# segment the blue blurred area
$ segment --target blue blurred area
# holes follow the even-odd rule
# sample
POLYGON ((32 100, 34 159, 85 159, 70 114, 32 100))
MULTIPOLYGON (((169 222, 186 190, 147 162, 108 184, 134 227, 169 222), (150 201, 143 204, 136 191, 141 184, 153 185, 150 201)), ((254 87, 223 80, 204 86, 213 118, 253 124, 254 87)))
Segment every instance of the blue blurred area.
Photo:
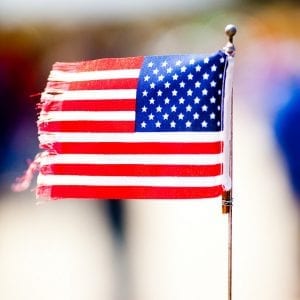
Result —
POLYGON ((275 136, 282 154, 286 163, 286 165, 291 185, 296 195, 296 198, 300 204, 300 78, 298 79, 293 79, 290 81, 290 85, 289 89, 290 95, 289 99, 280 107, 277 114, 275 118, 274 126, 275 136))
POLYGON ((30 100, 30 96, 38 90, 37 81, 36 57, 33 52, 28 52, 23 48, 11 44, 0 47, 0 139, 1 143, 0 152, 0 182, 1 192, 7 191, 14 179, 24 171, 26 167, 26 160, 34 157, 34 154, 37 150, 36 128, 35 121, 36 116, 35 109, 35 102, 30 100))

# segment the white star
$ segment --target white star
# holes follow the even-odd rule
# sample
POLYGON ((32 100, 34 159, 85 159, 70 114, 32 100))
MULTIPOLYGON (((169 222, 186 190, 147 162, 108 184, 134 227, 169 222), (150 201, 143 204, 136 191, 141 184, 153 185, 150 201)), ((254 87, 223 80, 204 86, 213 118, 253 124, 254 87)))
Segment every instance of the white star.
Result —
POLYGON ((146 128, 147 124, 144 120, 141 124, 142 129, 143 128, 146 128))
POLYGON ((174 89, 172 92, 172 96, 177 96, 177 92, 178 94, 177 90, 174 89))
POLYGON ((167 82, 163 85, 165 85, 165 88, 169 88, 170 86, 170 84, 171 83, 167 82))
POLYGON ((160 128, 161 126, 161 122, 157 121, 155 124, 156 128, 160 128))
POLYGON ((174 104, 171 108, 172 113, 173 112, 176 112, 177 108, 174 104))
POLYGON ((215 114, 213 113, 210 114, 210 119, 215 119, 215 114))
POLYGON ((198 81, 196 82, 195 83, 195 88, 199 88, 201 85, 202 84, 198 81))
POLYGON ((160 90, 158 91, 157 92, 157 96, 162 96, 162 91, 160 90))
POLYGON ((221 95, 221 90, 218 90, 218 95, 221 95))
POLYGON ((190 65, 193 65, 195 63, 195 59, 191 59, 189 62, 190 65))
POLYGON ((164 121, 165 120, 168 120, 169 114, 165 113, 163 116, 164 121))
POLYGON ((181 68, 181 72, 184 73, 187 69, 187 67, 186 66, 182 66, 181 68))
POLYGON ((183 120, 184 118, 184 114, 180 113, 178 116, 179 121, 180 120, 183 120))
POLYGON ((171 73, 173 69, 170 67, 167 69, 167 73, 171 73))
POLYGON ((207 95, 208 94, 208 90, 207 89, 203 89, 202 91, 202 95, 207 95))
POLYGON ((205 59, 204 57, 204 62, 206 65, 209 61, 209 58, 207 57, 205 59))
POLYGON ((179 60, 175 62, 177 63, 174 65, 179 66, 182 64, 182 63, 183 62, 179 60))
POLYGON ((155 100, 153 97, 150 99, 149 98, 149 103, 152 104, 154 104, 155 100))
POLYGON ((142 107, 142 112, 146 112, 148 108, 145 106, 142 107))
POLYGON ((164 99, 165 104, 169 104, 170 103, 170 99, 168 97, 164 99))
POLYGON ((208 73, 204 73, 203 75, 203 79, 206 80, 209 78, 209 74, 208 73))
POLYGON ((180 87, 183 88, 185 87, 185 82, 181 81, 180 83, 180 87))
POLYGON ((220 126, 221 124, 219 120, 217 123, 217 126, 220 126))
POLYGON ((157 75, 159 72, 159 70, 157 68, 153 70, 153 74, 157 75))
POLYGON ((147 90, 145 90, 142 92, 143 96, 143 97, 148 95, 148 94, 147 90))
POLYGON ((193 74, 189 73, 188 76, 188 80, 192 80, 193 78, 193 74))
POLYGON ((151 68, 152 68, 154 64, 155 63, 151 62, 149 64, 148 62, 148 67, 151 68))
POLYGON ((199 119, 200 116, 197 112, 193 114, 193 116, 194 120, 199 119))
POLYGON ((150 88, 153 89, 155 88, 155 83, 153 81, 150 85, 150 88))
POLYGON ((178 75, 176 73, 172 76, 173 78, 173 80, 177 80, 178 79, 178 75))
POLYGON ((213 103, 211 104, 216 103, 216 98, 215 97, 211 97, 210 100, 210 102, 213 103))
POLYGON ((217 70, 217 66, 215 64, 211 67, 211 71, 215 72, 217 70))
POLYGON ((182 96, 179 100, 179 104, 184 104, 185 100, 182 96))
POLYGON ((210 84, 211 87, 216 87, 216 82, 214 81, 213 80, 210 84))
POLYGON ((199 97, 195 97, 194 99, 194 103, 197 104, 201 103, 200 102, 200 98, 199 97))
POLYGON ((151 76, 147 75, 144 77, 144 81, 147 81, 145 82, 149 81, 150 77, 151 76))
POLYGON ((205 128, 207 127, 208 123, 205 121, 204 120, 201 124, 202 127, 205 128))
POLYGON ((163 75, 159 75, 158 78, 159 81, 163 81, 164 77, 163 75))
POLYGON ((220 80, 223 76, 222 73, 220 73, 219 76, 220 80))
POLYGON ((217 108, 219 112, 221 108, 221 107, 219 105, 217 108))
POLYGON ((189 96, 192 96, 193 92, 190 88, 187 92, 188 97, 189 96))
POLYGON ((162 67, 166 67, 168 65, 167 61, 165 61, 162 63, 162 67))
POLYGON ((162 111, 162 107, 160 105, 156 107, 156 110, 157 112, 161 112, 162 111))
POLYGON ((188 112, 191 112, 192 110, 192 106, 190 105, 189 104, 186 108, 187 113, 188 112))
POLYGON ((154 115, 152 113, 148 116, 149 120, 154 120, 154 115))
POLYGON ((205 105, 202 106, 202 111, 207 111, 208 109, 209 108, 205 105))
POLYGON ((188 121, 185 123, 186 127, 186 128, 190 128, 192 124, 190 121, 188 121))
POLYGON ((201 70, 201 66, 198 64, 195 68, 196 72, 200 72, 201 70))
POLYGON ((220 60, 221 63, 224 63, 225 59, 222 57, 220 60))
POLYGON ((170 124, 171 128, 175 128, 176 126, 176 122, 174 121, 173 120, 170 124))

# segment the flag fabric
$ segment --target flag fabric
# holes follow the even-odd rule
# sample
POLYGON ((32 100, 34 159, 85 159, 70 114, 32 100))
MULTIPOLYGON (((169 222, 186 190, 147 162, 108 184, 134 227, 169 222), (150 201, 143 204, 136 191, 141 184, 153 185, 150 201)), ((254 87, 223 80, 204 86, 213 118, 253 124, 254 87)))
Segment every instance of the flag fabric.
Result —
POLYGON ((90 61, 71 63, 55 63, 49 76, 47 86, 41 97, 38 125, 40 146, 44 151, 39 158, 40 167, 37 182, 37 197, 42 198, 58 199, 67 198, 108 199, 197 199, 217 197, 221 195, 227 180, 224 174, 226 138, 226 128, 224 120, 225 103, 231 96, 231 89, 227 87, 227 78, 231 78, 230 56, 222 51, 207 55, 178 55, 99 59, 90 61))

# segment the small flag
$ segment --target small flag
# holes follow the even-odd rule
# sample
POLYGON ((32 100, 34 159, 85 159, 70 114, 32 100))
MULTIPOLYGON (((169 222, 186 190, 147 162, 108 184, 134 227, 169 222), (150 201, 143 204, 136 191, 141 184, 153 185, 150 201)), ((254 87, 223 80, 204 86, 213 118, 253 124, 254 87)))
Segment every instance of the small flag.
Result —
POLYGON ((50 74, 47 86, 41 98, 41 109, 38 121, 40 147, 45 151, 39 157, 39 170, 37 192, 37 197, 55 199, 68 198, 117 199, 194 199, 218 197, 229 183, 224 173, 226 161, 226 128, 224 120, 225 103, 231 98, 231 89, 227 87, 227 78, 231 78, 230 56, 222 51, 209 55, 179 55, 100 59, 91 61, 72 63, 55 63, 50 74))

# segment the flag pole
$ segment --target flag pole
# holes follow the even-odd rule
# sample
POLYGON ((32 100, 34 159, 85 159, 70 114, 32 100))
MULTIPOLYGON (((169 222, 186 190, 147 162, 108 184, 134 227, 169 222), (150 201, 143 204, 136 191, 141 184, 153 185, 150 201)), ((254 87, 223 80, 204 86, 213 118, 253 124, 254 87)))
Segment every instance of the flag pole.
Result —
MULTIPOLYGON (((228 300, 232 300, 232 223, 233 225, 232 212, 233 201, 232 194, 232 183, 229 189, 224 191, 222 195, 222 214, 228 214, 228 300)), ((227 157, 228 171, 227 169, 228 174, 224 174, 228 176, 232 182, 232 167, 233 163, 232 159, 233 137, 233 124, 232 120, 233 110, 233 103, 232 90, 231 95, 230 103, 226 104, 228 108, 227 112, 230 116, 230 122, 228 122, 226 130, 228 131, 227 145, 224 146, 228 148, 228 153, 227 157)), ((233 38, 237 31, 237 29, 235 25, 230 24, 225 27, 225 32, 228 37, 228 41, 223 49, 230 57, 234 57, 235 53, 235 48, 233 42, 233 38)))

